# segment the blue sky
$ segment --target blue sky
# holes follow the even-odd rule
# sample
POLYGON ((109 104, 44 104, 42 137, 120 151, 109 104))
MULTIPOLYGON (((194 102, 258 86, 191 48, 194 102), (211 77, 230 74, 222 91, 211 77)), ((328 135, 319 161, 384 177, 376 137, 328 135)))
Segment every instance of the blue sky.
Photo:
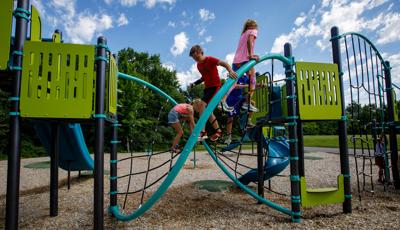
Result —
MULTIPOLYGON (((233 57, 244 21, 249 17, 258 21, 259 32, 254 51, 260 55, 272 52, 281 53, 284 42, 292 42, 293 52, 297 60, 325 62, 331 62, 330 44, 329 40, 330 28, 336 24, 342 32, 355 31, 365 34, 375 43, 386 59, 392 62, 394 82, 400 83, 400 0, 283 0, 279 1, 265 0, 92 0, 30 0, 41 11, 44 37, 50 37, 55 28, 62 29, 65 42, 92 44, 100 34, 106 36, 110 48, 115 52, 123 48, 131 47, 138 51, 147 52, 151 54, 160 54, 164 66, 175 70, 183 88, 189 83, 199 77, 193 61, 188 55, 188 51, 193 44, 200 44, 204 47, 206 54, 231 62, 233 57)), ((259 71, 265 70, 267 65, 257 67, 259 71)), ((221 70, 222 76, 226 74, 221 70)))

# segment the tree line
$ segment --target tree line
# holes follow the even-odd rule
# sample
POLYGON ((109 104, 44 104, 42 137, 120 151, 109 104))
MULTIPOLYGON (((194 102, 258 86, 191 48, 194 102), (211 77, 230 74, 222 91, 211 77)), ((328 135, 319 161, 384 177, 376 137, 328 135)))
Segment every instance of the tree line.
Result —
MULTIPOLYGON (((134 82, 120 79, 118 85, 120 92, 118 95, 118 117, 119 121, 123 126, 118 130, 119 138, 123 143, 119 148, 120 151, 126 151, 128 140, 134 140, 130 146, 131 150, 135 150, 144 151, 151 147, 154 142, 160 148, 165 148, 170 145, 170 142, 175 134, 173 129, 168 126, 166 117, 172 105, 163 98, 144 87, 134 82)), ((176 71, 170 70, 162 66, 160 56, 136 51, 131 48, 126 48, 118 52, 117 58, 119 71, 131 75, 138 77, 158 87, 168 94, 179 103, 187 102, 191 99, 202 96, 203 86, 198 86, 189 92, 182 91, 176 76, 176 71)), ((47 154, 38 139, 28 119, 24 119, 21 128, 21 153, 23 157, 45 156, 47 154)), ((9 132, 8 123, 9 119, 8 114, 8 99, 9 95, 5 92, 0 90, 0 159, 5 159, 8 151, 7 148, 9 132)), ((308 122, 303 124, 304 135, 337 135, 337 121, 326 121, 324 122, 308 122)), ((346 109, 348 116, 354 116, 354 110, 358 119, 370 121, 371 113, 371 106, 366 105, 362 105, 355 103, 353 107, 347 106, 346 109)), ((82 127, 89 150, 93 151, 92 147, 94 142, 94 128, 93 124, 83 124, 82 127)), ((226 116, 221 116, 221 112, 216 112, 221 125, 226 123, 226 116)), ((106 138, 109 138, 110 133, 108 127, 106 130, 106 138)), ((348 126, 348 129, 350 133, 354 127, 348 126)), ((239 130, 235 129, 236 135, 239 135, 239 130)))

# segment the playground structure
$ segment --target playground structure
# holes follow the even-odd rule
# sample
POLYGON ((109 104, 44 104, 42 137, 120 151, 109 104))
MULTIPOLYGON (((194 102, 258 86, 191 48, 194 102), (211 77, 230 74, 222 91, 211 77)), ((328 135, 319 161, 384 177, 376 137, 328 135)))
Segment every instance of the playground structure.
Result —
MULTIPOLYGON (((256 92, 256 101, 260 112, 254 116, 258 126, 246 132, 238 145, 220 150, 203 140, 206 150, 225 174, 241 189, 259 201, 291 217, 293 222, 301 222, 301 207, 342 203, 344 214, 352 211, 348 152, 347 123, 352 125, 353 150, 355 158, 370 159, 375 145, 377 130, 389 131, 390 149, 385 155, 387 166, 385 179, 389 182, 389 164, 388 157, 390 152, 392 174, 395 188, 400 188, 399 175, 397 165, 397 151, 395 103, 389 65, 370 41, 361 35, 354 33, 340 34, 337 27, 331 29, 333 64, 323 63, 295 62, 290 44, 285 44, 285 55, 271 54, 262 56, 259 62, 251 61, 237 71, 239 77, 257 64, 267 61, 282 63, 287 78, 277 81, 272 74, 257 79, 268 83, 268 88, 256 92), (321 121, 336 120, 339 128, 340 158, 341 164, 337 188, 307 189, 305 174, 302 123, 310 121, 321 121), (278 174, 288 165, 290 166, 291 208, 282 207, 264 197, 264 181, 278 174), (257 165, 243 173, 238 173, 238 159, 231 168, 223 161, 220 153, 240 147, 245 138, 257 142, 257 165), (362 123, 352 102, 363 103, 361 89, 366 92, 371 110, 366 124, 362 123), (283 126, 288 127, 288 139, 278 140, 262 133, 263 127, 283 126), (346 84, 350 85, 350 102, 352 110, 350 117, 346 116, 346 84), (256 181, 258 189, 256 193, 246 185, 256 181), (356 154, 357 140, 361 143, 363 154, 356 154), (277 82, 286 82, 281 88, 273 85, 277 82), (353 59, 349 53, 349 49, 353 50, 353 59), (341 51, 344 42, 346 53, 341 51), (347 74, 349 80, 343 80, 347 74)), ((97 45, 79 45, 62 43, 61 33, 56 31, 51 39, 42 39, 40 18, 34 6, 29 12, 29 0, 18 0, 17 8, 13 11, 13 1, 5 1, 1 3, 0 17, 4 30, 0 31, 0 45, 3 51, 0 55, 1 85, 10 90, 10 148, 8 162, 6 219, 6 229, 18 229, 19 176, 20 164, 20 118, 34 120, 37 133, 49 152, 51 160, 50 216, 58 215, 57 193, 58 167, 68 170, 94 170, 94 229, 103 228, 104 129, 107 121, 112 129, 110 164, 110 213, 119 220, 127 221, 137 218, 148 210, 161 198, 178 174, 196 143, 201 130, 205 125, 210 115, 235 81, 229 78, 211 101, 197 123, 181 152, 176 154, 165 151, 156 153, 153 148, 145 155, 132 155, 128 158, 118 160, 117 153, 118 138, 117 101, 117 79, 134 81, 162 97, 172 106, 177 102, 157 87, 135 77, 118 72, 117 64, 107 47, 106 38, 100 37, 97 45), (79 123, 95 123, 95 139, 94 162, 89 155, 79 123), (128 159, 132 165, 126 175, 117 175, 117 164, 128 159), (125 210, 127 196, 140 193, 139 202, 130 210, 125 210), (146 167, 134 173, 132 163, 139 158, 147 160, 146 167), (145 183, 132 191, 133 176, 145 176, 145 183), (151 178, 150 171, 164 167, 166 172, 160 178, 151 178), (164 162, 157 166, 151 166, 151 158, 163 155, 164 162), (120 190, 122 178, 128 179, 126 193, 120 190), (16 19, 14 39, 11 35, 13 12, 16 19), (28 21, 30 21, 30 36, 27 40, 28 21), (124 205, 118 206, 119 197, 124 200, 124 205), (157 186, 153 191, 145 193, 148 188, 157 186)), ((157 121, 161 119, 162 106, 157 121)), ((158 123, 154 129, 158 132, 158 123)), ((367 176, 364 171, 360 175, 367 176)))

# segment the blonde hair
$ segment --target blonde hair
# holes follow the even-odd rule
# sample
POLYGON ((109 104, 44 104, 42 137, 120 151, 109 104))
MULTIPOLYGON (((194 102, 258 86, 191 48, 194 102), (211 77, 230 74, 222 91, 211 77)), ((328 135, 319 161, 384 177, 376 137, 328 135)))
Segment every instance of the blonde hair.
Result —
POLYGON ((257 29, 258 27, 257 22, 255 20, 251 19, 247 19, 245 23, 244 24, 242 32, 242 34, 246 32, 250 27, 257 29))
POLYGON ((197 113, 196 108, 197 108, 201 105, 202 101, 201 99, 197 98, 195 99, 190 103, 193 107, 193 108, 197 113))

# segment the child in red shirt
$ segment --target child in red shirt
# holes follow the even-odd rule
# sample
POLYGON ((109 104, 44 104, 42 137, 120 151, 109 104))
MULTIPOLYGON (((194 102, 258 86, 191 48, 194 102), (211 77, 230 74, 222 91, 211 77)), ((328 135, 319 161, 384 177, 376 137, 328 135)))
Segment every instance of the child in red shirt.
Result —
MULTIPOLYGON (((190 84, 190 88, 194 87, 192 86, 204 82, 205 87, 204 92, 202 99, 202 105, 200 108, 200 115, 202 114, 206 106, 217 92, 221 86, 220 78, 218 72, 217 66, 221 66, 225 68, 228 72, 228 76, 235 79, 238 75, 234 72, 229 64, 216 58, 209 56, 205 56, 203 50, 199 45, 196 45, 191 48, 190 52, 190 56, 197 62, 197 67, 202 77, 194 83, 190 84)), ((217 141, 222 134, 222 131, 219 127, 218 123, 214 114, 212 113, 209 118, 209 122, 212 123, 213 128, 216 130, 216 133, 211 136, 210 141, 217 141)), ((207 134, 204 128, 199 137, 206 138, 207 134)))

